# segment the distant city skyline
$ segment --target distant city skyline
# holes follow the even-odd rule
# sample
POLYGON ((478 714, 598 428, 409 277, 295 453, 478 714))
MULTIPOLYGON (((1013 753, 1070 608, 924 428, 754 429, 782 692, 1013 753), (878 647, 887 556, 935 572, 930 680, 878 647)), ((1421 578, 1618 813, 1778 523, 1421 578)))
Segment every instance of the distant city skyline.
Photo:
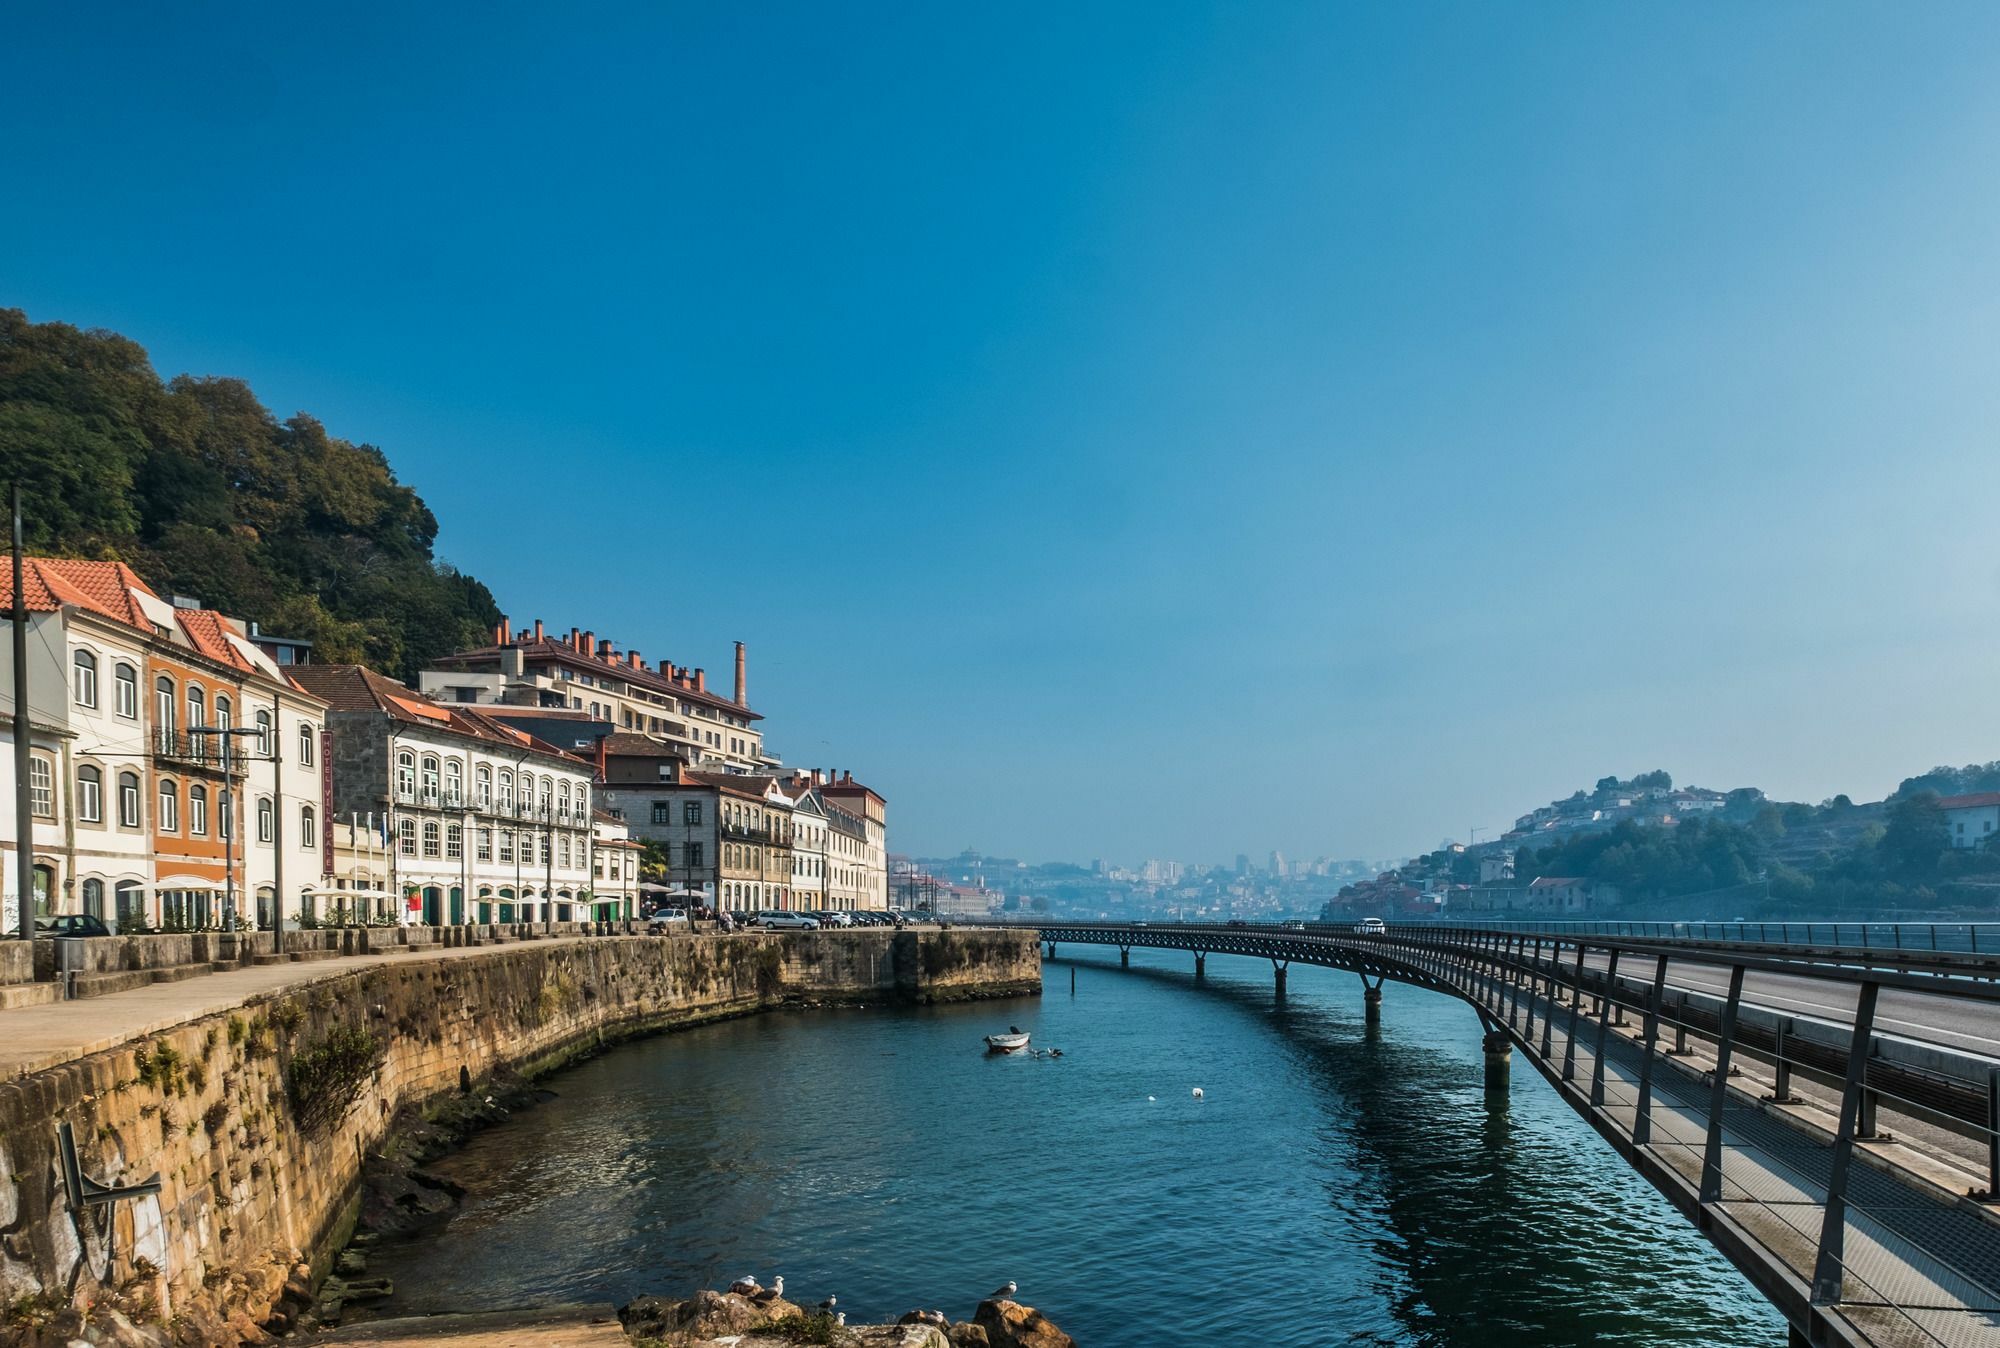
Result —
POLYGON ((440 555, 489 583, 510 617, 589 624, 621 647, 718 669, 743 639, 770 748, 794 765, 850 768, 889 798, 898 852, 948 855, 971 837, 998 852, 1049 858, 1415 855, 1610 774, 1664 766, 1682 781, 1794 799, 1877 798, 1933 764, 2000 758, 2000 569, 1983 519, 2000 492, 1990 334, 2000 329, 2000 84, 1991 77, 2000 10, 1974 5, 1674 9, 1104 5, 1068 11, 664 8, 565 15, 500 3, 473 25, 443 9, 22 11, 0 60, 16 119, 0 160, 15 191, 0 224, 0 305, 131 336, 164 372, 244 377, 280 417, 304 408, 341 436, 377 444, 438 515, 440 555))

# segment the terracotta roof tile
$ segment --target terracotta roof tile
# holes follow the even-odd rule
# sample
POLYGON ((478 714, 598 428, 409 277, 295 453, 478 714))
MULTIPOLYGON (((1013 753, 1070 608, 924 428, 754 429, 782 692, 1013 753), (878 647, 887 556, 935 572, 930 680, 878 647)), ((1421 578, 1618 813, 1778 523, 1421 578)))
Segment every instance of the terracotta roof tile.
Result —
MULTIPOLYGON (((32 557, 23 559, 24 585, 29 611, 50 612, 67 603, 151 633, 153 628, 131 596, 133 588, 150 595, 154 593, 128 565, 118 562, 32 557)), ((11 565, 0 565, 0 610, 11 611, 14 600, 11 565)))

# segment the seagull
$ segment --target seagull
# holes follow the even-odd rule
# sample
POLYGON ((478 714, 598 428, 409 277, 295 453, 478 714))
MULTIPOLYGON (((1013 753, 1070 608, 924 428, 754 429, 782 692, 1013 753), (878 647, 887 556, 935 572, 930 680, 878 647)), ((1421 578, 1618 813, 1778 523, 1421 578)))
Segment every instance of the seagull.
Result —
POLYGON ((837 1301, 837 1296, 831 1295, 820 1303, 817 1308, 821 1313, 830 1313, 834 1311, 837 1301))
POLYGON ((1150 1094, 1147 1098, 1149 1102, 1155 1102, 1156 1097, 1150 1094))
POLYGON ((738 1279, 729 1286, 729 1292, 736 1294, 750 1296, 755 1295, 762 1291, 761 1287, 753 1277, 746 1276, 738 1279))
POLYGON ((1011 1298, 1017 1291, 1017 1284, 1015 1280, 1010 1279, 989 1294, 989 1299, 1011 1298))
POLYGON ((1204 1099, 1204 1092, 1202 1088, 1198 1086, 1193 1088, 1191 1096, 1195 1099, 1204 1099))
POLYGON ((834 1317, 836 1325, 844 1327, 846 1319, 846 1312, 836 1312, 834 1317))
POLYGON ((772 1295, 780 1297, 783 1295, 784 1285, 784 1279, 782 1275, 776 1275, 771 1289, 772 1295))

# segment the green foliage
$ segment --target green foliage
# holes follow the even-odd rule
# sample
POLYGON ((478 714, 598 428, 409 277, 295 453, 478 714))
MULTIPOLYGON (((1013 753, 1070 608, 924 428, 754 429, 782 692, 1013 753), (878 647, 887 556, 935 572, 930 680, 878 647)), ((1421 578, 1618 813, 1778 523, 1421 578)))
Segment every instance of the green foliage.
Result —
POLYGON ((158 1088, 163 1094, 182 1095, 187 1087, 187 1064, 178 1049, 169 1043, 163 1041, 153 1045, 151 1049, 142 1048, 135 1054, 135 1065, 140 1083, 158 1088))
POLYGON ((839 1342, 838 1326, 833 1314, 824 1312, 787 1315, 771 1323, 768 1330, 794 1343, 817 1344, 833 1344, 839 1342))
POLYGON ((41 553, 125 560, 161 592, 183 593, 277 633, 312 640, 321 661, 362 661, 406 678, 435 657, 483 640, 500 613, 486 587, 433 558, 437 520, 413 490, 398 481, 380 449, 339 439, 306 413, 279 422, 240 379, 181 376, 162 383, 139 345, 114 334, 28 320, 21 310, 0 309, 0 475, 22 482, 27 545, 41 553))
POLYGON ((287 1094, 302 1133, 317 1133, 330 1130, 347 1112, 384 1057, 384 1044, 361 1026, 339 1026, 324 1037, 299 1048, 285 1068, 287 1094))
POLYGON ((1968 764, 1963 767, 1939 766, 1921 775, 1904 780, 1890 799, 1895 800, 1926 793, 1944 796, 2000 791, 2000 760, 1981 764, 1968 764))

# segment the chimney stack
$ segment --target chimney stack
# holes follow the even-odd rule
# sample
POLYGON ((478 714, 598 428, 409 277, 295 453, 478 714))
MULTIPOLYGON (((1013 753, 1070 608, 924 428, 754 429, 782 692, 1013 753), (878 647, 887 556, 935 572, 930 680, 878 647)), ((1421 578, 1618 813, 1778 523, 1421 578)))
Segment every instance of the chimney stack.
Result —
POLYGON ((634 649, 627 652, 627 660, 629 667, 635 670, 641 670, 645 667, 639 650, 634 649))
POLYGON ((607 662, 615 662, 615 656, 613 650, 613 642, 609 639, 602 639, 597 643, 596 655, 599 660, 607 662))
POLYGON ((662 659, 658 665, 659 674, 671 682, 675 673, 674 668, 670 660, 662 659))
POLYGON ((696 692, 706 692, 705 677, 705 670, 701 668, 696 668, 693 673, 693 686, 696 692))
POLYGON ((503 615, 498 624, 496 630, 496 644, 504 646, 511 641, 511 622, 503 615))
POLYGON ((580 640, 580 631, 577 627, 572 626, 569 636, 568 643, 573 649, 577 647, 580 640))
POLYGON ((533 639, 537 642, 544 640, 544 625, 542 619, 536 618, 533 624, 533 639))
POLYGON ((736 667, 735 672, 735 704, 740 707, 747 707, 746 662, 745 644, 738 640, 735 644, 736 667))

